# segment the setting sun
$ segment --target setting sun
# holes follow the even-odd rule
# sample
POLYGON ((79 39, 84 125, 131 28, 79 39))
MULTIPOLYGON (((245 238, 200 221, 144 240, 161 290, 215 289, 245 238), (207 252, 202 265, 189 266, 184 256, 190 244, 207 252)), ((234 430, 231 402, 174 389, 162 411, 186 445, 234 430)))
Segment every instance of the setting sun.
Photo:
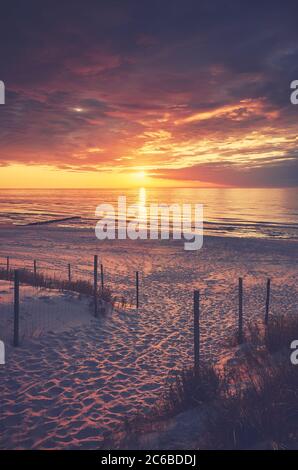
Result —
POLYGON ((147 176, 145 171, 140 171, 136 173, 136 177, 137 179, 141 179, 143 180, 147 176))

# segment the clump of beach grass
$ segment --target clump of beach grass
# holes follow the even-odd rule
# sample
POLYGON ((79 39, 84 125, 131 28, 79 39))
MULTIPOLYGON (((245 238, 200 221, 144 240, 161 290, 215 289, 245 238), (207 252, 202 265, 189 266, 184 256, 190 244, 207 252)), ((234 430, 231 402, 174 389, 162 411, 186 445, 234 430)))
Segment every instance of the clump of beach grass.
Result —
POLYGON ((265 344, 269 352, 273 353, 281 349, 285 348, 289 348, 290 343, 295 339, 297 339, 298 331, 298 316, 290 315, 280 315, 273 318, 271 318, 269 324, 267 325, 264 337, 265 344))
MULTIPOLYGON (((142 432, 161 431, 167 420, 185 411, 193 409, 205 411, 202 437, 197 445, 200 449, 249 449, 256 448, 273 449, 298 447, 298 368, 290 363, 290 344, 298 330, 298 319, 293 316, 281 316, 270 319, 268 325, 258 322, 248 324, 244 344, 236 346, 235 360, 220 367, 201 364, 199 374, 192 369, 186 369, 177 373, 167 386, 162 398, 148 416, 127 422, 126 435, 122 443, 125 447, 125 442, 138 441, 142 432)), ((201 416, 198 412, 198 430, 202 425, 201 416)))
POLYGON ((229 392, 213 402, 213 411, 206 424, 206 432, 203 447, 211 449, 245 449, 257 447, 266 448, 281 448, 289 446, 294 435, 298 438, 297 418, 298 414, 298 370, 290 363, 287 354, 278 358, 277 363, 273 364, 247 375, 245 388, 231 388, 229 392))
MULTIPOLYGON (((27 269, 23 268, 18 270, 20 283, 23 283, 28 285, 50 289, 54 289, 62 291, 71 291, 90 296, 94 296, 94 289, 93 284, 85 280, 65 280, 54 277, 44 275, 43 273, 35 273, 27 269)), ((99 289, 98 292, 98 298, 107 302, 112 302, 112 295, 109 288, 104 288, 103 290, 99 289)), ((14 271, 1 268, 0 271, 0 280, 6 280, 13 281, 14 277, 14 271)))
POLYGON ((196 372, 193 368, 186 369, 176 373, 172 382, 164 394, 162 402, 164 410, 169 413, 182 411, 213 400, 216 396, 219 390, 220 382, 219 376, 215 369, 212 365, 202 364, 196 372))

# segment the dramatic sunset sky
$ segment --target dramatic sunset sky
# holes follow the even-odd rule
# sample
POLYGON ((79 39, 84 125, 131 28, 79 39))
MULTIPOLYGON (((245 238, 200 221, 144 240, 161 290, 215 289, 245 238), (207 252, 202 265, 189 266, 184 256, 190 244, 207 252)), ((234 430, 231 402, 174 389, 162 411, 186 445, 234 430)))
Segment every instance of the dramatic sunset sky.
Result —
POLYGON ((0 187, 103 187, 150 185, 226 186, 298 186, 298 164, 297 137, 298 107, 290 103, 290 82, 298 78, 298 3, 293 1, 207 1, 177 0, 69 1, 30 1, 1 3, 0 32, 0 78, 6 84, 6 104, 0 106, 0 187))

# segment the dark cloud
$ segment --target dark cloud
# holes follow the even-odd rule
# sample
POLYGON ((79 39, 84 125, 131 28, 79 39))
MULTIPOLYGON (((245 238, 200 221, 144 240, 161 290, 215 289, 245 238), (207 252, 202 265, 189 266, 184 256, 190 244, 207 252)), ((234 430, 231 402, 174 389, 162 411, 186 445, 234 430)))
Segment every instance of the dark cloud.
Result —
POLYGON ((296 158, 275 162, 268 158, 269 162, 264 166, 240 168, 233 162, 227 162, 223 163, 217 162, 213 164, 202 164, 177 170, 156 171, 156 176, 169 179, 182 180, 188 180, 200 182, 212 182, 217 185, 226 185, 235 186, 235 182, 242 187, 294 187, 298 186, 298 160, 296 158))

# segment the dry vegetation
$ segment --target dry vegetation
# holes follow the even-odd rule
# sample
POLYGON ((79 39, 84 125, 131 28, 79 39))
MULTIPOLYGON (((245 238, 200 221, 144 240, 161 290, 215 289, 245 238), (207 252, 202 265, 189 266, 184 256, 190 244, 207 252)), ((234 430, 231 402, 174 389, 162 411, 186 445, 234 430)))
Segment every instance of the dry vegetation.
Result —
POLYGON ((222 368, 208 366, 202 363, 199 374, 195 375, 193 370, 185 370, 176 375, 174 382, 168 387, 162 399, 150 416, 137 419, 128 424, 127 428, 130 438, 125 437, 124 441, 132 443, 131 436, 157 429, 156 422, 161 422, 183 411, 200 407, 208 410, 204 419, 204 432, 196 447, 208 449, 249 449, 258 448, 265 449, 298 448, 298 367, 290 363, 290 342, 298 337, 298 318, 292 316, 275 318, 271 318, 268 326, 250 324, 246 336, 246 343, 238 348, 242 348, 243 354, 239 362, 222 368))
MULTIPOLYGON (((28 285, 50 289, 55 289, 63 291, 71 291, 91 296, 94 296, 94 289, 93 284, 85 280, 76 280, 72 281, 60 279, 53 277, 46 276, 41 273, 35 273, 27 269, 19 269, 19 282, 28 285)), ((98 298, 109 302, 113 299, 110 291, 107 287, 102 291, 100 288, 98 291, 98 298)), ((7 271, 6 269, 0 268, 0 279, 14 281, 14 271, 12 270, 7 271)))

